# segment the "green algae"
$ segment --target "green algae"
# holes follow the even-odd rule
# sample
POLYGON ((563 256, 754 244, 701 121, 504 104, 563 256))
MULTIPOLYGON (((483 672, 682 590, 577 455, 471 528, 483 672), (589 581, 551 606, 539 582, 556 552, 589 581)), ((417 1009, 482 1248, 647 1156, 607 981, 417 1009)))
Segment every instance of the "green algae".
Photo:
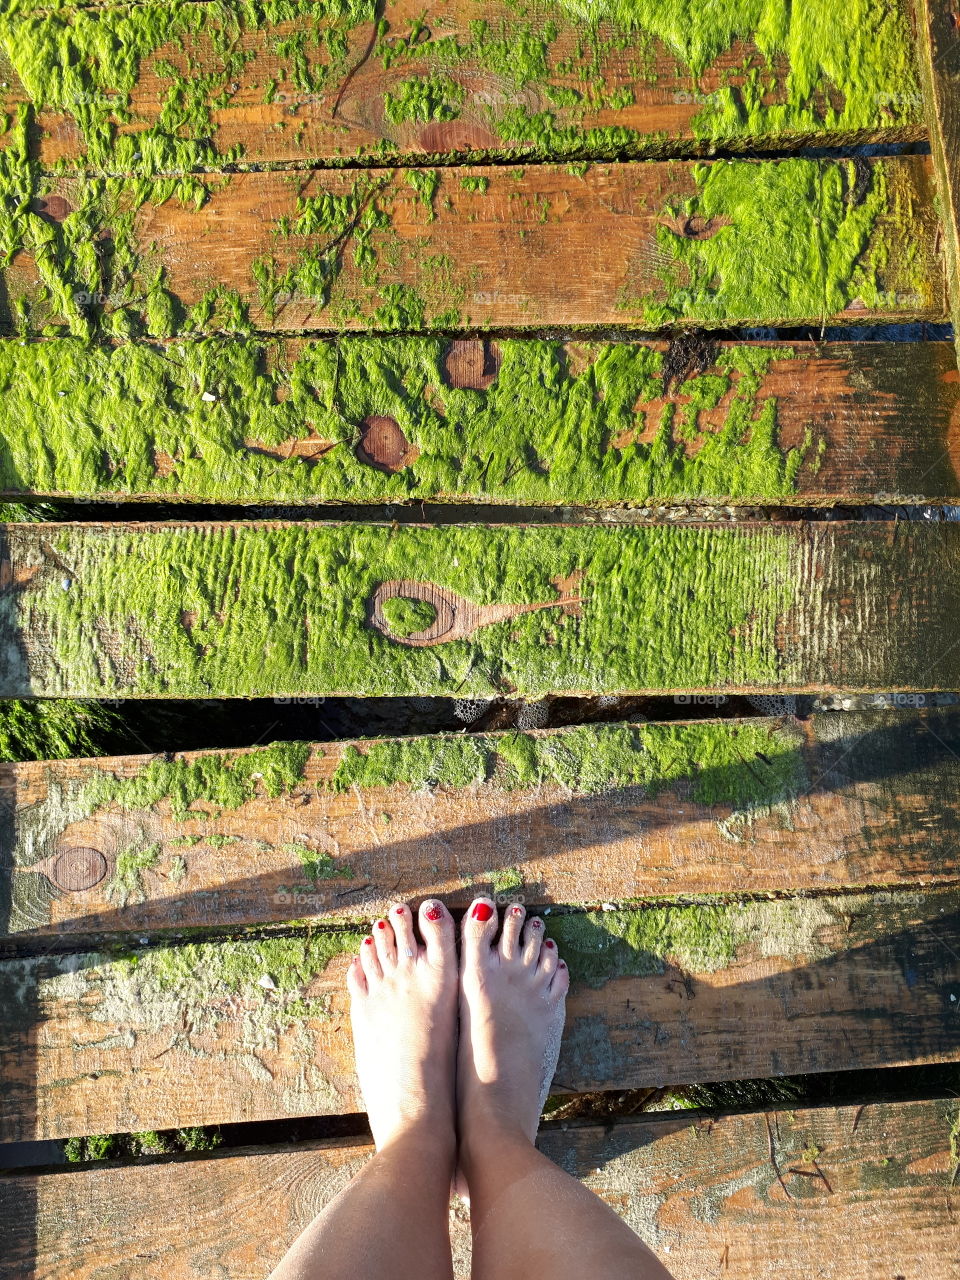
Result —
POLYGON ((318 932, 305 937, 191 943, 137 950, 109 965, 114 983, 128 989, 122 994, 136 997, 147 1007, 159 997, 171 996, 188 1008, 211 1004, 230 996, 242 996, 261 1008, 264 1017, 275 1024, 327 1015, 325 998, 304 996, 304 992, 336 956, 357 950, 365 933, 358 929, 318 932))
POLYGON ((547 918, 545 934, 555 940, 574 980, 596 988, 620 977, 646 977, 664 973, 670 965, 697 974, 718 972, 733 963, 744 951, 757 952, 763 956, 820 959, 830 954, 830 945, 819 941, 820 929, 833 927, 844 916, 841 900, 797 899, 780 901, 682 904, 672 902, 629 909, 577 912, 547 918))
POLYGON ((133 902, 138 903, 144 901, 143 872, 155 868, 160 858, 161 846, 155 843, 143 848, 132 846, 120 851, 116 857, 113 876, 106 887, 106 897, 122 908, 133 902))
POLYGON ((378 740, 345 749, 329 784, 335 791, 404 785, 416 789, 432 785, 461 790, 484 782, 509 790, 553 784, 585 795, 630 787, 642 787, 652 794, 681 784, 688 787, 693 800, 701 804, 729 806, 740 811, 786 802, 803 791, 808 782, 795 736, 767 721, 656 725, 584 725, 548 735, 521 733, 378 740))
POLYGON ((300 843, 281 844, 281 850, 291 856, 299 859, 305 875, 312 886, 316 886, 321 880, 350 879, 350 868, 340 864, 331 856, 309 848, 300 843))
MULTIPOLYGON (((190 814, 197 803, 213 807, 216 811, 236 809, 256 794, 259 787, 273 799, 289 792, 300 783, 311 748, 305 743, 289 742, 256 749, 249 754, 230 757, 211 754, 192 758, 154 759, 137 775, 125 778, 98 771, 84 787, 78 803, 89 812, 102 807, 115 806, 128 810, 149 808, 166 801, 175 819, 182 820, 190 814)), ((194 843, 201 839, 215 847, 216 837, 180 837, 181 843, 194 843)))
POLYGON ((496 895, 508 895, 523 888, 524 884, 523 875, 517 867, 508 867, 492 871, 490 878, 493 890, 496 895))
POLYGON ((435 73, 427 76, 416 77, 400 82, 393 91, 384 94, 383 103, 385 114, 392 123, 399 124, 409 121, 423 123, 434 120, 452 120, 457 118, 465 98, 465 89, 449 76, 435 73))
POLYGON ((107 1160, 127 1159, 160 1154, 167 1155, 189 1152, 214 1150, 222 1145, 223 1137, 218 1126, 192 1126, 180 1129, 134 1133, 106 1134, 67 1138, 63 1145, 64 1157, 67 1163, 88 1163, 107 1160))
POLYGON ((429 601, 411 600, 401 597, 394 597, 382 602, 382 611, 391 630, 396 635, 405 637, 430 627, 436 619, 436 609, 429 601))
MULTIPOLYGON (((86 526, 45 530, 52 551, 72 566, 83 590, 64 590, 60 575, 40 574, 30 592, 19 595, 8 623, 20 634, 45 637, 31 655, 30 679, 35 693, 55 695, 269 696, 348 692, 353 695, 446 693, 466 697, 513 690, 524 697, 560 690, 600 692, 649 689, 788 686, 798 675, 776 639, 797 601, 802 545, 789 527, 770 525, 743 530, 702 526, 429 528, 307 524, 261 526, 252 523, 217 526, 86 526), (532 611, 437 647, 411 648, 374 629, 367 614, 373 591, 382 582, 409 578, 413 574, 481 605, 543 603, 559 598, 554 579, 580 573, 581 615, 573 618, 556 609, 532 611)), ((15 533, 21 557, 31 530, 21 525, 15 533)))
MULTIPOLYGON (((892 294, 886 282, 890 241, 873 237, 879 220, 891 208, 883 166, 864 167, 861 163, 792 159, 759 164, 726 160, 693 167, 697 193, 670 211, 682 221, 698 219, 710 232, 702 238, 689 237, 665 224, 657 229, 657 244, 670 263, 658 270, 665 295, 661 304, 623 298, 624 309, 642 308, 650 324, 681 318, 716 324, 732 316, 748 316, 767 323, 797 317, 825 318, 838 314, 855 301, 869 309, 915 310, 926 301, 922 264, 913 264, 914 278, 897 279, 902 295, 892 294), (803 229, 797 227, 798 210, 802 211, 803 229)), ((910 268, 909 255, 897 255, 896 270, 910 268)))
POLYGON ((460 182, 461 188, 472 193, 485 194, 489 186, 489 178, 482 175, 468 175, 461 177, 460 182))
POLYGON ((770 361, 794 358, 790 347, 722 347, 714 370, 672 388, 668 400, 689 402, 676 416, 651 417, 641 404, 663 397, 662 354, 642 344, 609 342, 577 346, 579 369, 573 374, 565 345, 548 339, 503 339, 496 344, 501 363, 494 382, 484 390, 451 388, 445 367, 448 344, 443 338, 355 337, 301 343, 293 356, 280 341, 211 338, 162 345, 149 343, 93 344, 77 339, 0 343, 0 484, 4 489, 87 495, 112 493, 247 502, 373 501, 409 498, 451 497, 528 502, 639 502, 649 498, 786 499, 796 492, 796 476, 811 446, 782 449, 777 441, 776 400, 761 391, 770 361), (369 416, 391 416, 420 456, 393 476, 367 465, 355 450, 369 416), (267 452, 305 434, 337 442, 316 462, 267 452), (727 399, 720 429, 704 418, 720 392, 727 399))

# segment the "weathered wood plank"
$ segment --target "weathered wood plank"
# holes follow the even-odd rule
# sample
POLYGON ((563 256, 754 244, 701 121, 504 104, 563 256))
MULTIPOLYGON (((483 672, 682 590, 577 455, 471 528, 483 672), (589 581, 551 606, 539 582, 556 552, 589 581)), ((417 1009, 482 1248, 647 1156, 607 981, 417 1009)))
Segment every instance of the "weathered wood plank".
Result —
POLYGON ((960 500, 960 382, 952 343, 698 344, 563 341, 531 338, 462 339, 347 336, 339 339, 206 338, 173 343, 91 344, 82 338, 0 342, 0 490, 8 494, 258 503, 404 500, 589 504, 677 501, 804 503, 960 500))
MULTIPOLYGON (((598 1193, 662 1257, 677 1280, 699 1280, 714 1273, 736 1280, 808 1280, 814 1273, 835 1280, 887 1280, 894 1275, 952 1280, 960 1273, 956 1220, 960 1189, 950 1184, 956 1161, 951 1142, 958 1120, 956 1100, 939 1100, 721 1116, 658 1115, 600 1126, 545 1127, 538 1138, 539 1149, 598 1193), (770 1141, 782 1184, 770 1159, 770 1141)), ((142 1280, 187 1280, 213 1271, 224 1280, 261 1280, 300 1231, 366 1161, 372 1148, 357 1140, 247 1149, 207 1159, 0 1178, 0 1276, 5 1280, 57 1280, 68 1271, 73 1280, 95 1280, 121 1273, 132 1255, 142 1280)), ((463 1215, 450 1216, 457 1280, 469 1278, 469 1230, 463 1215)))
POLYGON ((39 763, 0 767, 0 796, 5 802, 0 892, 0 936, 135 931, 341 918, 359 910, 381 914, 395 897, 442 895, 450 905, 465 906, 478 888, 534 905, 556 903, 599 904, 667 894, 786 892, 886 885, 915 887, 960 880, 960 712, 823 715, 805 722, 756 720, 639 725, 598 725, 534 733, 430 737, 316 746, 286 743, 251 751, 39 763))
POLYGON ((0 48, 5 53, 0 105, 9 113, 28 103, 38 117, 38 157, 45 166, 64 161, 116 172, 189 171, 201 164, 326 161, 372 156, 382 161, 464 152, 535 157, 658 153, 678 146, 790 146, 812 137, 826 145, 855 140, 919 138, 925 132, 907 5, 875 8, 859 2, 839 10, 825 0, 807 4, 803 19, 791 10, 759 31, 746 16, 694 9, 678 15, 651 10, 620 26, 611 5, 602 22, 586 22, 575 8, 535 2, 521 15, 505 0, 437 0, 426 14, 415 0, 323 6, 304 0, 268 5, 232 1, 228 4, 163 4, 38 7, 9 4, 0 19, 0 48))
POLYGON ((104 179, 44 176, 22 162, 10 182, 18 205, 7 227, 0 326, 35 332, 64 325, 77 335, 156 336, 203 332, 265 330, 467 330, 487 327, 728 325, 944 317, 946 310, 929 157, 904 156, 881 159, 681 162, 518 167, 245 172, 166 179, 104 179))
POLYGON ((930 690, 960 688, 960 648, 953 642, 960 597, 960 526, 892 523, 766 523, 605 526, 399 526, 254 522, 227 524, 6 525, 0 528, 0 696, 283 696, 441 694, 464 697, 502 693, 860 689, 930 690))
MULTIPOLYGON (((573 985, 555 1089, 581 1091, 941 1061, 960 1061, 960 891, 931 889, 715 905, 675 905, 547 916, 548 928, 570 966, 573 985)), ((0 1065, 5 1086, 0 1103, 0 1141, 358 1110, 344 982, 347 957, 362 941, 359 929, 255 940, 140 946, 123 954, 94 952, 19 957, 0 961, 0 1065)))
POLYGON ((932 154, 936 171, 940 210, 943 224, 943 249, 954 334, 960 336, 960 41, 956 8, 946 0, 920 0, 917 7, 919 30, 917 39, 920 69, 924 85, 932 154))

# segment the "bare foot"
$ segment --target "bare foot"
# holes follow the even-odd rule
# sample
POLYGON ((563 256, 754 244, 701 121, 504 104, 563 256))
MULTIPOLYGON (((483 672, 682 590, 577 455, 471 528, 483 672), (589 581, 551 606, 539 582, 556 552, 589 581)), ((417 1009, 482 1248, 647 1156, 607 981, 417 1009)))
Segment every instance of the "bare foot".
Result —
POLYGON ((569 980, 568 972, 552 940, 543 940, 543 921, 532 918, 523 929, 526 912, 521 905, 507 907, 499 940, 497 914, 491 899, 479 898, 471 906, 463 920, 460 986, 460 1036, 457 1074, 458 1110, 462 1155, 485 1136, 514 1135, 533 1141, 558 1059, 569 980))
POLYGON ((437 1138, 455 1140, 455 1067, 458 973, 453 921, 443 904, 429 899, 419 908, 418 923, 423 945, 416 938, 410 906, 392 906, 387 919, 377 921, 351 964, 347 975, 358 1076, 377 1151, 415 1126, 426 1125, 437 1138))

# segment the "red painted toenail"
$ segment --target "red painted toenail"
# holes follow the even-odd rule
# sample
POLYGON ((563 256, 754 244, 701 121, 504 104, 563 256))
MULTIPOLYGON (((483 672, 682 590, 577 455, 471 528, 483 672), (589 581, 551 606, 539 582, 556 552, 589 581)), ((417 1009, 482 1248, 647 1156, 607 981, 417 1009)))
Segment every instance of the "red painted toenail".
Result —
POLYGON ((550 939, 545 939, 545 946, 552 949, 555 947, 555 943, 550 939))
POLYGON ((477 902, 472 911, 472 917, 480 922, 485 922, 491 919, 494 914, 494 909, 488 904, 484 902, 477 902))
POLYGON ((559 968, 567 968, 566 964, 567 963, 560 959, 559 964, 559 968))
POLYGON ((371 937, 367 937, 364 941, 366 945, 373 945, 373 940, 371 937))
POLYGON ((433 922, 439 921, 442 917, 443 913, 442 907, 438 904, 434 903, 427 910, 425 914, 427 919, 433 922))
POLYGON ((399 906, 395 908, 395 913, 399 916, 404 914, 404 906, 399 906))
POLYGON ((378 929, 384 930, 387 926, 385 921, 382 920, 377 922, 378 929))
POLYGON ((511 914, 515 916, 519 916, 523 913, 523 908, 519 906, 514 906, 511 910, 511 914))
POLYGON ((533 928, 538 929, 543 928, 543 922, 538 918, 534 918, 530 923, 533 928))

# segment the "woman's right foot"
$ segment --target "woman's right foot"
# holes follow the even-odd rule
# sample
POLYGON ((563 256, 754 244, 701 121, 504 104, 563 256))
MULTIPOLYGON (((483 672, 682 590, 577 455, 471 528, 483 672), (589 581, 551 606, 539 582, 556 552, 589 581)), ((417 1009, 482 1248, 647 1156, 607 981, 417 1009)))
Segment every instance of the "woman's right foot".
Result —
POLYGON ((462 1165, 468 1164, 471 1154, 486 1143, 514 1136, 533 1142, 558 1058, 570 977, 553 941, 545 938, 541 919, 527 920, 523 906, 507 906, 499 938, 497 912, 491 899, 477 898, 463 919, 460 973, 460 1032, 457 1075, 458 1109, 462 1165))

